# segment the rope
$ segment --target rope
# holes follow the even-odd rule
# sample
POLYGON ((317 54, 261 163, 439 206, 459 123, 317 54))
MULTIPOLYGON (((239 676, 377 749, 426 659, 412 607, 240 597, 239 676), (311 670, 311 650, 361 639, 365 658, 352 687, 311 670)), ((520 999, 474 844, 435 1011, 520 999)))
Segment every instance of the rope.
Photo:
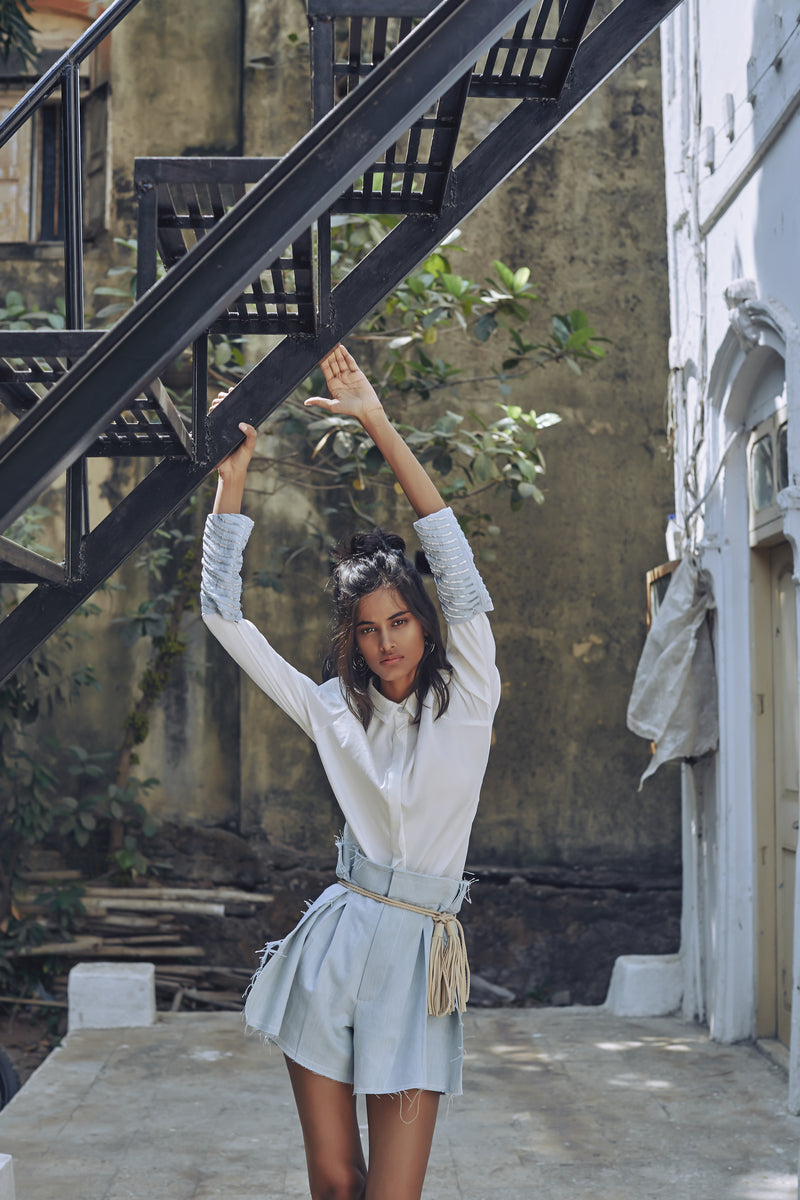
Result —
POLYGON ((338 882, 353 892, 391 906, 429 917, 434 921, 434 927, 429 958, 427 1004, 428 1014, 434 1016, 449 1015, 457 1007, 460 1012, 465 1012, 470 989, 470 973, 463 929, 455 914, 439 912, 370 891, 339 877, 338 882))

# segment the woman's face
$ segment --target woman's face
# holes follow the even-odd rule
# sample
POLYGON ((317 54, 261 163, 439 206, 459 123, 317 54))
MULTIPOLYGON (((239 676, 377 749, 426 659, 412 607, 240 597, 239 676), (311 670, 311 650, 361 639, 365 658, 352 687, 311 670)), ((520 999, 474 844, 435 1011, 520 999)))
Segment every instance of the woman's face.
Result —
POLYGON ((425 652, 425 637, 421 622, 408 608, 400 593, 386 587, 380 587, 360 599, 356 610, 355 627, 355 641, 357 650, 362 654, 370 670, 379 680, 378 688, 391 701, 400 702, 414 691, 417 670, 425 652))

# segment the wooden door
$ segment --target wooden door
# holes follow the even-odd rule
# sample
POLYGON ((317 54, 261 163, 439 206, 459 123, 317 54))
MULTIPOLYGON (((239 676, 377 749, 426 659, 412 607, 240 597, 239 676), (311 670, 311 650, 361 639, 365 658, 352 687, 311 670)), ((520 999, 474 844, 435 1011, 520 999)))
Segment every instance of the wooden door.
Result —
POLYGON ((777 1035, 784 1044, 789 1045, 793 983, 793 945, 796 857, 798 838, 798 763, 800 754, 798 708, 798 662, 796 588, 792 575, 792 554, 789 544, 782 544, 771 551, 770 560, 772 622, 773 746, 776 849, 775 891, 776 908, 777 1035))

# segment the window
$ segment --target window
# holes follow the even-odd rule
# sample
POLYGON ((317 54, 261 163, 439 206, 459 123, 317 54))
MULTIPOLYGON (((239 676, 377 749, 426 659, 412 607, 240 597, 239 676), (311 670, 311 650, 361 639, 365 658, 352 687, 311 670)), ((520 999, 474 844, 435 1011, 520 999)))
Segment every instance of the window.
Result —
POLYGON ((748 483, 750 516, 749 521, 750 546, 761 545, 777 540, 783 536, 783 514, 777 502, 778 493, 789 485, 787 427, 787 408, 783 405, 752 429, 748 442, 747 455, 748 483))
MULTIPOLYGON (((61 241, 63 237, 63 203, 61 169, 61 93, 57 89, 18 133, 0 149, 0 243, 61 241)), ((108 56, 105 44, 81 66, 81 112, 84 189, 84 235, 89 239, 106 226, 108 179, 107 156, 107 82, 103 76, 107 70, 108 56)), ((35 40, 40 49, 39 71, 48 69, 91 23, 89 0, 32 0, 31 22, 36 28, 35 40)), ((37 76, 23 76, 12 56, 8 64, 0 63, 0 121, 25 94, 37 76)))

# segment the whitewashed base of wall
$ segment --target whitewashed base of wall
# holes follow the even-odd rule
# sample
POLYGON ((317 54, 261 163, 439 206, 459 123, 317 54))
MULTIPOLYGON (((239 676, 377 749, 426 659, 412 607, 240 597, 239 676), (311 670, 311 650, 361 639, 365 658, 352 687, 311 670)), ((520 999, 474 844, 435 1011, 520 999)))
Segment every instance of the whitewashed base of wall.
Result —
POLYGON ((0 1200, 15 1200, 15 1193, 12 1156, 0 1153, 0 1200))
POLYGON ((155 980, 155 968, 153 963, 132 963, 98 962, 77 964, 70 972, 68 982, 68 1032, 80 1029, 103 1029, 146 1026, 153 1025, 156 1019, 155 980))
POLYGON ((618 957, 615 962, 604 1007, 608 1011, 618 1016, 629 1017, 653 1017, 670 1015, 680 1009, 683 993, 683 968, 680 954, 655 956, 631 955, 618 957))

